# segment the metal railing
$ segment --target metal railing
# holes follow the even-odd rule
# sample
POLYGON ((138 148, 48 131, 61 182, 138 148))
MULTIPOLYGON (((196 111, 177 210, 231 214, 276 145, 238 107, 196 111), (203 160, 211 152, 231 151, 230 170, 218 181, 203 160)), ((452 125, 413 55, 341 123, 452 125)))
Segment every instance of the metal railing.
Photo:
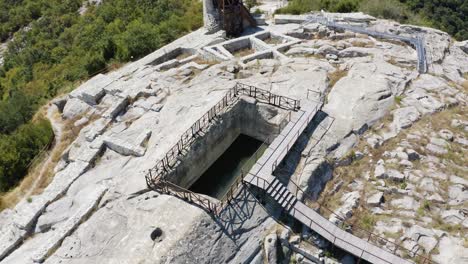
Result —
MULTIPOLYGON (((296 134, 293 139, 289 142, 287 144, 286 148, 284 148, 279 156, 272 164, 272 166, 271 171, 274 172, 278 165, 284 157, 283 154, 286 155, 293 146, 299 137, 303 132, 320 108, 322 104, 317 104, 314 109, 314 110, 309 112, 308 116, 306 118, 306 122, 301 122, 300 126, 296 133, 296 134)), ((291 129, 292 130, 298 125, 300 118, 294 125, 291 129)), ((280 144, 276 147, 278 148, 281 144, 280 144)), ((290 135, 289 131, 287 135, 290 135)), ((284 139, 287 137, 286 135, 284 139)))
POLYGON ((266 150, 271 141, 271 137, 268 137, 255 152, 244 164, 241 169, 241 173, 238 176, 234 181, 234 182, 224 196, 220 198, 221 204, 220 202, 220 207, 222 208, 232 200, 240 188, 243 184, 243 179, 246 174, 250 169, 247 167, 253 167, 261 156, 261 152, 266 150))
POLYGON ((265 103, 271 104, 283 109, 289 110, 296 111, 300 109, 300 101, 298 100, 287 97, 274 94, 269 91, 258 88, 254 86, 240 83, 237 83, 234 89, 235 89, 237 94, 246 95, 255 98, 259 101, 265 103))
MULTIPOLYGON (((349 232, 359 239, 367 242, 393 255, 396 255, 398 249, 410 257, 419 259, 418 263, 428 264, 433 263, 429 258, 407 249, 398 244, 390 241, 379 235, 365 229, 359 227, 353 223, 350 223, 346 220, 332 211, 317 202, 319 206, 316 210, 308 205, 307 206, 317 212, 317 215, 323 219, 323 220, 328 222, 329 220, 324 217, 320 214, 320 210, 324 209, 333 214, 344 223, 341 228, 347 224, 352 228, 342 230, 349 232), (381 246, 384 245, 390 245, 394 247, 393 251, 381 246)), ((295 214, 300 214, 310 222, 304 224, 312 230, 316 229, 314 225, 324 230, 334 240, 330 243, 336 244, 336 240, 341 240, 342 243, 349 244, 351 243, 341 238, 334 233, 328 230, 329 229, 313 219, 305 213, 296 209, 294 206, 290 209, 289 214, 294 217, 295 214)), ((270 182, 254 174, 249 174, 255 179, 251 183, 266 192, 271 184, 270 182)), ((297 197, 299 192, 302 192, 304 196, 311 198, 308 193, 304 191, 294 182, 290 180, 289 183, 292 183, 296 188, 295 197, 297 197)), ((362 248, 357 247, 363 252, 388 262, 380 256, 366 249, 366 247, 362 248)), ((358 247, 355 244, 351 246, 358 247)))
POLYGON ((214 120, 230 106, 236 102, 240 95, 252 97, 261 102, 276 106, 287 110, 298 111, 300 108, 300 101, 288 97, 277 95, 265 90, 249 85, 237 83, 233 88, 229 89, 225 96, 214 106, 211 108, 188 129, 185 131, 175 145, 166 153, 164 157, 155 164, 155 166, 146 173, 145 178, 147 185, 150 189, 158 190, 162 189, 157 185, 161 182, 165 183, 169 182, 164 178, 176 165, 178 161, 178 157, 182 155, 184 150, 190 147, 198 136, 200 132, 210 126, 211 122, 214 120))
MULTIPOLYGON (((316 209, 313 209, 323 217, 327 222, 328 220, 321 215, 321 210, 326 211, 329 215, 333 215, 344 224, 341 226, 349 226, 351 229, 353 234, 362 239, 365 238, 364 240, 381 248, 386 251, 390 253, 395 254, 397 250, 404 252, 409 256, 414 256, 418 257, 424 261, 421 263, 433 263, 430 259, 404 247, 368 230, 360 227, 354 223, 349 222, 346 218, 338 214, 316 201, 305 191, 296 183, 290 179, 288 183, 291 183, 295 188, 294 196, 298 197, 298 195, 302 195, 302 197, 306 197, 310 201, 314 201, 315 204, 318 205, 316 209), (392 251, 385 248, 380 245, 375 244, 384 244, 393 246, 395 248, 392 253, 392 251)), ((309 217, 300 212, 302 214, 306 217, 313 222, 309 217)), ((325 228, 316 223, 316 224, 326 230, 325 228)), ((371 254, 370 252, 367 253, 371 254)))
POLYGON ((319 23, 324 25, 328 27, 346 30, 373 36, 378 38, 387 39, 394 39, 406 42, 414 46, 417 52, 418 56, 418 61, 417 68, 420 73, 427 73, 427 62, 426 58, 424 40, 422 36, 418 35, 415 37, 409 37, 370 30, 363 27, 352 26, 340 23, 336 23, 333 19, 328 18, 319 16, 310 15, 304 23, 319 23))
POLYGON ((209 110, 188 129, 183 133, 180 139, 166 154, 153 168, 149 170, 145 177, 148 186, 151 188, 156 180, 165 176, 176 165, 178 156, 182 155, 183 150, 189 147, 193 143, 199 132, 208 127, 213 120, 229 106, 236 101, 240 94, 252 97, 262 102, 266 103, 285 109, 295 111, 299 110, 300 106, 300 101, 288 97, 277 95, 265 90, 249 85, 238 83, 231 89, 230 89, 222 99, 214 106, 209 110))
POLYGON ((216 213, 218 208, 218 204, 214 202, 200 194, 191 191, 177 185, 169 181, 163 180, 165 179, 160 179, 155 188, 162 193, 172 195, 181 199, 197 205, 211 213, 216 213))

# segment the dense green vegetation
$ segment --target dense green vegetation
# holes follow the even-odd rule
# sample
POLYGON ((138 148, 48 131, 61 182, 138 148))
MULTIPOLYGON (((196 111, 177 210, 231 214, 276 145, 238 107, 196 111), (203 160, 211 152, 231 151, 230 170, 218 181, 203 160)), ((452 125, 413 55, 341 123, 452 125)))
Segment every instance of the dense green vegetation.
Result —
POLYGON ((25 173, 27 165, 38 151, 49 142, 53 135, 51 128, 45 120, 30 121, 37 109, 51 98, 74 87, 80 82, 87 79, 97 72, 118 66, 122 63, 137 59, 202 25, 201 2, 189 0, 105 0, 98 6, 89 6, 85 15, 80 15, 78 11, 82 4, 83 0, 0 0, 0 40, 14 36, 8 46, 0 73, 0 191, 4 191, 17 183, 25 173))
POLYGON ((331 12, 348 12, 361 11, 377 17, 396 20, 402 23, 408 23, 426 26, 431 26, 447 32, 457 39, 462 40, 468 39, 468 1, 464 0, 362 0, 290 0, 288 6, 278 10, 277 13, 281 13, 300 14, 315 10, 325 10, 331 12))
POLYGON ((8 135, 4 135, 0 134, 0 148, 2 151, 0 157, 0 191, 5 191, 18 183, 22 178, 21 176, 26 174, 28 166, 33 159, 39 152, 43 148, 50 142, 53 137, 53 133, 50 124, 47 120, 42 119, 35 122, 22 125, 14 132, 8 135))

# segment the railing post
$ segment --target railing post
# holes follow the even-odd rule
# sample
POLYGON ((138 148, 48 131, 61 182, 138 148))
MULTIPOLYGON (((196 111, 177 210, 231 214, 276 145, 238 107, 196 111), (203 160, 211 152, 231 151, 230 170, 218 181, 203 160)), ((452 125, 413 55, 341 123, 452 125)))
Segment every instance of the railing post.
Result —
POLYGON ((178 154, 181 154, 182 153, 181 146, 182 144, 181 143, 183 142, 179 141, 177 144, 178 154))

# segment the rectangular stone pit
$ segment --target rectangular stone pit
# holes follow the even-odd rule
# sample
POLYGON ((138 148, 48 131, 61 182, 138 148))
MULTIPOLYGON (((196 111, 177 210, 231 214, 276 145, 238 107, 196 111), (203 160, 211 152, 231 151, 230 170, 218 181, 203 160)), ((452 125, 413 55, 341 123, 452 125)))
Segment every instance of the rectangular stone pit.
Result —
POLYGON ((254 99, 246 97, 242 97, 219 116, 216 120, 212 122, 208 128, 202 132, 203 135, 195 139, 190 148, 184 151, 184 154, 178 158, 178 162, 170 173, 168 174, 166 179, 179 186, 188 189, 199 180, 199 179, 232 144, 240 135, 245 135, 267 144, 278 134, 288 121, 287 119, 289 111, 268 105, 259 103, 254 99))
POLYGON ((261 42, 254 38, 246 37, 243 38, 241 38, 235 39, 231 41, 225 42, 225 43, 221 45, 233 55, 231 56, 238 57, 244 57, 249 54, 248 51, 251 54, 258 52, 264 51, 269 49, 269 47, 265 45, 261 42))
POLYGON ((190 49, 177 47, 176 49, 169 50, 162 55, 158 57, 151 62, 146 65, 157 66, 157 70, 164 71, 187 63, 192 61, 198 57, 198 52, 194 49, 190 49))

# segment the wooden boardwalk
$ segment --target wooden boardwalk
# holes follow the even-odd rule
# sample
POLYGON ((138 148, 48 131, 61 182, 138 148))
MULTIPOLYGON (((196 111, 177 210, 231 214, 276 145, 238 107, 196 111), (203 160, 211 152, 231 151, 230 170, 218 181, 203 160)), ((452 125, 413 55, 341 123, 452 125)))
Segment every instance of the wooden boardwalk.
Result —
POLYGON ((279 162, 281 162, 307 126, 318 111, 319 105, 312 102, 302 102, 301 110, 297 112, 292 113, 291 120, 283 130, 278 137, 273 140, 262 156, 252 168, 249 173, 244 176, 243 181, 262 189, 270 196, 290 215, 319 234, 333 244, 338 247, 360 258, 372 263, 383 264, 408 264, 413 262, 404 259, 390 252, 372 244, 338 227, 299 200, 272 174, 279 162))

